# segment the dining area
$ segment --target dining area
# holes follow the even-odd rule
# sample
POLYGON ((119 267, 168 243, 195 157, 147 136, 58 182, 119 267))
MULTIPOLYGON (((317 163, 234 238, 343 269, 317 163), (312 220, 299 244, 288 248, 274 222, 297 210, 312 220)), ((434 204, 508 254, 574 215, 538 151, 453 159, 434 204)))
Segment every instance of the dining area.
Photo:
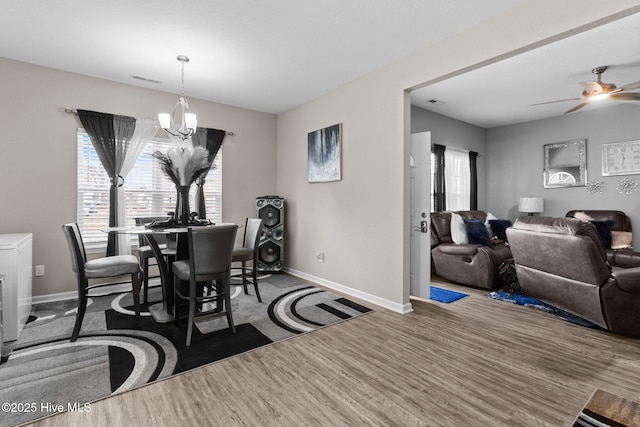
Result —
MULTIPOLYGON (((255 257, 265 234, 277 234, 264 228, 273 220, 258 213, 256 218, 246 218, 244 224, 226 223, 156 228, 152 219, 140 217, 137 225, 103 228, 103 234, 125 235, 139 241, 132 254, 88 257, 82 234, 75 223, 63 224, 61 237, 69 243, 70 265, 77 279, 77 298, 34 305, 29 321, 13 348, 11 355, 0 367, 0 397, 8 401, 44 401, 70 412, 79 407, 88 408, 105 398, 189 372, 194 374, 207 365, 370 313, 371 309, 292 275, 259 270, 255 267, 270 256, 268 251, 255 257)), ((56 414, 48 407, 38 406, 34 412, 8 414, 6 425, 17 425, 56 414)))
MULTIPOLYGON (((205 200, 205 178, 213 170, 225 136, 232 133, 221 130, 197 127, 196 115, 188 112, 188 104, 182 96, 174 109, 174 115, 160 114, 158 122, 85 110, 73 110, 87 135, 87 149, 93 152, 110 180, 108 199, 108 224, 98 229, 106 238, 106 256, 88 258, 81 230, 90 230, 88 220, 99 219, 91 209, 76 222, 64 224, 62 228, 70 251, 72 269, 77 278, 78 300, 77 315, 70 341, 76 341, 80 333, 91 289, 105 286, 105 279, 117 278, 124 275, 130 280, 136 320, 140 319, 141 296, 154 322, 180 324, 182 306, 188 307, 186 344, 190 344, 195 317, 205 314, 226 315, 229 329, 236 332, 229 301, 232 263, 241 262, 242 286, 247 289, 246 262, 252 263, 254 289, 259 298, 256 270, 257 249, 262 220, 248 217, 245 224, 214 222, 207 218, 207 204, 205 200), (153 164, 146 174, 164 174, 163 187, 170 182, 175 188, 174 209, 165 216, 130 216, 146 206, 135 203, 135 199, 124 191, 130 175, 140 175, 140 170, 131 171, 140 161, 153 164), (148 304, 150 261, 157 267, 162 297, 148 304), (162 129, 170 141, 164 150, 155 149, 144 159, 143 150, 162 129), (245 233, 240 246, 236 247, 236 235, 242 227, 245 233), (180 113, 181 124, 173 122, 176 111, 180 113), (132 244, 130 237, 137 237, 138 245, 132 244)), ((188 57, 178 56, 183 68, 188 57)))
POLYGON ((90 284, 90 279, 102 279, 124 275, 130 275, 136 320, 140 318, 140 303, 148 304, 148 311, 154 321, 160 323, 173 323, 177 328, 184 317, 182 310, 186 312, 187 327, 186 346, 190 345, 196 316, 226 316, 229 329, 235 334, 235 328, 231 306, 231 290, 232 270, 239 279, 246 295, 250 292, 247 285, 251 284, 257 300, 261 301, 258 283, 257 267, 258 247, 263 220, 259 218, 247 218, 244 225, 230 223, 175 226, 168 217, 136 218, 138 225, 126 227, 109 227, 102 230, 107 233, 139 236, 138 255, 115 255, 88 260, 80 231, 74 222, 62 226, 70 251, 72 266, 78 280, 78 313, 71 338, 74 342, 79 336, 90 290, 105 285, 104 283, 90 284), (161 301, 148 301, 150 268, 149 260, 156 264, 160 281, 161 301), (239 229, 243 231, 242 245, 236 245, 236 235, 239 229), (242 263, 239 267, 232 269, 234 263, 242 263))

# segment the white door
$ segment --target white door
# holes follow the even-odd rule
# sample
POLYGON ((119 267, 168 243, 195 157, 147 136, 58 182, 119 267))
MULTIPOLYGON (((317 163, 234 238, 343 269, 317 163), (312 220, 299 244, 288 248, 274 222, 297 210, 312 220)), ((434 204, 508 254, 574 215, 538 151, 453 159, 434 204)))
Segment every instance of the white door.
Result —
POLYGON ((430 271, 430 214, 431 136, 431 132, 424 132, 411 135, 411 252, 410 275, 410 295, 429 299, 430 271))

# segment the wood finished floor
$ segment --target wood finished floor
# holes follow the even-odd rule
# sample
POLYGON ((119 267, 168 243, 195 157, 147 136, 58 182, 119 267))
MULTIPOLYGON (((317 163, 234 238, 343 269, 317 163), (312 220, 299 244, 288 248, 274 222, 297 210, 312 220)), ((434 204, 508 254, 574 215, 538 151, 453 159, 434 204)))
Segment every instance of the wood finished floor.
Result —
POLYGON ((459 426, 466 425, 507 426, 570 426, 596 387, 635 401, 640 394, 640 340, 593 330, 567 323, 547 313, 487 298, 487 291, 468 288, 436 280, 442 287, 471 294, 467 298, 448 304, 426 301, 413 301, 414 312, 402 315, 364 303, 375 309, 374 313, 225 360, 172 378, 94 403, 90 413, 64 413, 35 422, 32 426, 197 426, 211 425, 230 426, 459 426))

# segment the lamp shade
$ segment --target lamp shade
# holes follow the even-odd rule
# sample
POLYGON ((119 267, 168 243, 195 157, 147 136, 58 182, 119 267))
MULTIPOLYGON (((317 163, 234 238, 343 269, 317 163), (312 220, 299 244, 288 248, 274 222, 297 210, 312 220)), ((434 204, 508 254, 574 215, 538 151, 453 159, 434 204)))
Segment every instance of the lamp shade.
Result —
POLYGON ((519 201, 518 209, 520 212, 531 213, 540 213, 544 211, 544 203, 542 197, 521 197, 519 201))
POLYGON ((157 115, 160 123, 160 127, 163 129, 169 129, 171 125, 171 118, 170 114, 166 113, 161 113, 157 115))
POLYGON ((191 129, 195 131, 197 127, 197 118, 196 114, 190 113, 185 113, 185 124, 187 129, 191 129))

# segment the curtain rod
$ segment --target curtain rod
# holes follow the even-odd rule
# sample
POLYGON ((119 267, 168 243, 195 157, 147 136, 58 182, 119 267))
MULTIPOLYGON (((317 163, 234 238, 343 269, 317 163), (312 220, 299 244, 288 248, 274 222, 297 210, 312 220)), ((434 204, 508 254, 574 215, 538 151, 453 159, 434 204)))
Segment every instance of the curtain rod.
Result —
MULTIPOLYGON (((63 109, 65 113, 69 114, 78 115, 77 110, 72 108, 67 107, 63 109)), ((234 134, 234 132, 226 131, 225 130, 227 136, 233 136, 234 134)))
MULTIPOLYGON (((469 152, 473 152, 475 151, 456 147, 448 147, 444 145, 440 144, 437 144, 433 143, 434 144, 431 144, 432 149, 434 145, 440 145, 446 149, 447 149, 458 151, 469 152)), ((476 152, 477 156, 477 157, 481 157, 481 154, 480 154, 476 152)))

